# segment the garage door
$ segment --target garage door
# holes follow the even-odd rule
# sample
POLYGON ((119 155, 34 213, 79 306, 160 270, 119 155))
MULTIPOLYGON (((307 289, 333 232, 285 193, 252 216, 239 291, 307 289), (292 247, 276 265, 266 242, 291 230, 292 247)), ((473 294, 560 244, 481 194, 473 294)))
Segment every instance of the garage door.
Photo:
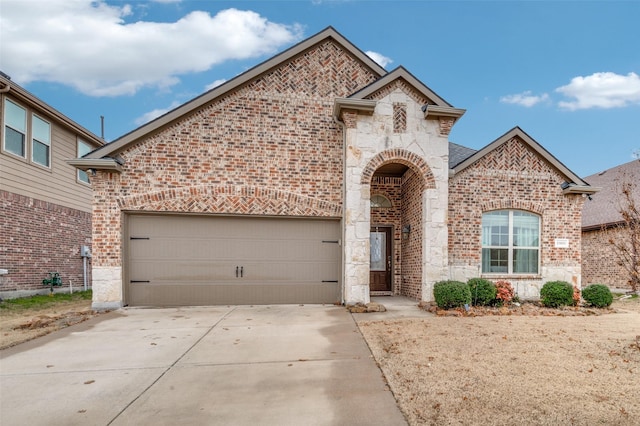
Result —
POLYGON ((341 249, 339 244, 340 232, 339 221, 332 220, 293 219, 163 215, 127 215, 125 282, 125 302, 132 306, 185 306, 237 304, 334 303, 340 301, 341 249))

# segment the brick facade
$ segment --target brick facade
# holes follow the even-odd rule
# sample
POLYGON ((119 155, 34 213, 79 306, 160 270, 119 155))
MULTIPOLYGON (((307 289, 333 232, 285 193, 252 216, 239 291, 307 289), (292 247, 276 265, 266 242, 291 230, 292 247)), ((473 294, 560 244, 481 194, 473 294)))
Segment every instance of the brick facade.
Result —
POLYGON ((513 138, 485 156, 452 178, 449 183, 449 259, 453 278, 463 280, 481 276, 481 232, 482 214, 491 210, 512 209, 522 210, 539 215, 541 220, 541 240, 540 273, 536 275, 512 276, 486 275, 487 278, 509 280, 522 297, 533 298, 539 297, 539 290, 544 282, 559 278, 580 286, 581 236, 581 210, 585 199, 580 195, 563 195, 561 185, 566 178, 518 138, 513 138), (569 239, 569 248, 555 248, 555 239, 569 239))
POLYGON ((392 293, 431 302, 434 282, 450 278, 463 280, 479 276, 482 212, 500 209, 521 209, 541 216, 541 269, 536 276, 491 277, 509 279, 522 297, 537 297, 542 282, 558 278, 580 285, 580 217, 583 199, 579 194, 563 194, 561 187, 571 173, 517 137, 507 140, 450 178, 449 131, 464 111, 452 107, 402 68, 385 74, 357 51, 331 38, 334 34, 279 60, 272 59, 229 85, 173 112, 94 153, 95 161, 116 158, 118 172, 99 169, 93 179, 94 307, 118 307, 123 302, 123 240, 127 224, 121 221, 129 212, 155 212, 327 218, 342 219, 342 294, 345 304, 370 302, 370 228, 375 225, 393 227, 392 293), (370 208, 371 195, 380 194, 392 201, 389 209, 370 208), (555 248, 554 239, 568 239, 570 248, 555 248), (411 226, 409 237, 404 240, 401 228, 411 226))
POLYGON ((617 228, 613 227, 604 231, 600 230, 596 230, 586 231, 582 233, 582 282, 584 286, 591 284, 603 284, 613 288, 622 289, 630 289, 629 278, 623 267, 618 264, 618 259, 609 242, 610 237, 616 240, 625 239, 625 232, 624 228, 617 228))
MULTIPOLYGON (((48 272, 60 272, 64 287, 68 288, 70 280, 75 288, 83 286, 83 261, 79 253, 82 245, 91 246, 91 214, 81 211, 5 191, 0 191, 0 229, 2 229, 0 248, 0 268, 9 270, 10 274, 0 277, 0 292, 43 290, 42 280, 48 277, 48 272)), ((90 284, 90 262, 88 262, 88 279, 90 284)))

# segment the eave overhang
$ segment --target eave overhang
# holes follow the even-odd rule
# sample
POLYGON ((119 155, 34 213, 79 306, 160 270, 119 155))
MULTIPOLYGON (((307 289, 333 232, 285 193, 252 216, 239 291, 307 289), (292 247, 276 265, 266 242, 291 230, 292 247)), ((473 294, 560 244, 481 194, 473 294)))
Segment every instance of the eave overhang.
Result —
POLYGON ((423 106, 424 118, 427 119, 431 118, 448 117, 452 117, 457 119, 463 116, 466 111, 465 109, 461 109, 452 107, 442 106, 428 104, 423 106))
POLYGON ((573 194, 581 194, 590 195, 598 192, 602 189, 598 187, 594 187, 587 185, 580 185, 572 183, 567 184, 569 185, 563 185, 562 191, 564 195, 573 194))
POLYGON ((374 112, 377 103, 378 102, 374 100, 362 99, 340 98, 336 98, 334 102, 334 111, 333 113, 336 120, 342 121, 342 112, 346 110, 352 111, 356 111, 360 113, 371 114, 374 112))
POLYGON ((94 170, 98 170, 121 173, 122 171, 122 164, 117 160, 113 158, 103 158, 99 159, 85 158, 78 158, 65 161, 69 164, 81 170, 85 171, 94 170))

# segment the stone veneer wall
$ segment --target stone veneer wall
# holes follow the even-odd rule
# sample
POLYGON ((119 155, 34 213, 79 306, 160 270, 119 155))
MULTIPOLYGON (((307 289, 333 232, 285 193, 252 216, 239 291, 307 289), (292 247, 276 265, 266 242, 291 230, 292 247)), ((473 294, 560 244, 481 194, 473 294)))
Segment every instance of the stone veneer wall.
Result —
POLYGON ((628 238, 624 228, 610 228, 605 231, 597 230, 582 232, 582 282, 584 286, 591 284, 603 284, 616 289, 630 289, 629 281, 629 277, 622 266, 618 264, 618 259, 609 241, 610 238, 617 240, 628 238))
POLYGON ((122 175, 100 172, 91 180, 94 191, 94 308, 110 308, 122 305, 122 213, 128 211, 144 211, 330 217, 342 217, 343 139, 341 130, 333 118, 334 98, 347 96, 374 81, 377 75, 328 39, 277 68, 262 75, 119 153, 124 162, 122 175))
MULTIPOLYGON (((371 179, 382 165, 393 163, 404 164, 414 171, 423 183, 423 191, 414 195, 420 199, 420 214, 424 219, 415 233, 426 237, 419 243, 427 249, 421 253, 419 281, 422 289, 422 299, 431 300, 432 292, 423 290, 447 275, 447 242, 446 221, 448 165, 448 133, 443 131, 439 120, 425 119, 421 107, 428 102, 399 79, 370 97, 378 102, 372 115, 346 111, 341 118, 345 124, 346 161, 345 168, 344 236, 345 298, 346 303, 369 303, 369 247, 371 179)), ((406 261, 406 253, 402 252, 402 262, 406 261)))
MULTIPOLYGON (((63 286, 68 290, 70 281, 75 288, 83 286, 83 261, 79 251, 82 245, 91 246, 91 217, 89 213, 5 191, 0 191, 0 227, 1 231, 0 256, 0 268, 9 270, 9 274, 0 277, 0 290, 4 297, 10 297, 14 292, 17 297, 24 291, 47 290, 42 285, 42 280, 48 277, 49 272, 59 272, 63 281, 63 286)), ((90 278, 91 262, 88 262, 88 273, 90 278)))
POLYGON ((566 180, 558 171, 518 138, 514 138, 452 177, 449 184, 449 259, 451 278, 462 281, 480 276, 481 252, 481 221, 483 212, 504 209, 517 209, 535 213, 541 216, 541 269, 538 275, 486 275, 482 277, 494 280, 503 279, 511 282, 521 298, 532 299, 538 298, 541 286, 547 281, 562 280, 581 286, 581 212, 584 199, 581 195, 563 195, 560 185, 566 180), (565 238, 569 240, 569 248, 555 248, 555 238, 565 238))

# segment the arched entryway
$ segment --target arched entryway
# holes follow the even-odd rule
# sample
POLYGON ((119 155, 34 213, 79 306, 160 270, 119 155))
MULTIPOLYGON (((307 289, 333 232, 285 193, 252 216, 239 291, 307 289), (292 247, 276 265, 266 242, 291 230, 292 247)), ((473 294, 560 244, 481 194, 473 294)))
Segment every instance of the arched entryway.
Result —
POLYGON ((386 295, 401 295, 416 299, 422 299, 424 234, 424 196, 426 188, 433 188, 433 178, 430 168, 421 158, 412 153, 397 149, 391 156, 388 152, 380 154, 371 161, 365 170, 370 176, 363 176, 363 180, 369 178, 370 192, 369 290, 371 296, 386 295))

